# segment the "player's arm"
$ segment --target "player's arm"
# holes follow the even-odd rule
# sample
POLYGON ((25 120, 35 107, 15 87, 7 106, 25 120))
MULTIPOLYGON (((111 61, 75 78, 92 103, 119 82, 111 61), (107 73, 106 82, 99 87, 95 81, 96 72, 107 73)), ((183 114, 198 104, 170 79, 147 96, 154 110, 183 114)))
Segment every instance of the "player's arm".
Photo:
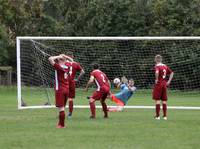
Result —
POLYGON ((66 70, 62 68, 59 64, 56 63, 56 59, 64 58, 60 55, 58 56, 52 56, 48 58, 50 59, 48 59, 50 63, 54 68, 54 69, 59 70, 64 72, 68 72, 67 68, 66 70))
POLYGON ((122 83, 121 82, 117 84, 116 87, 119 88, 121 87, 122 83))
MULTIPOLYGON (((109 79, 108 78, 108 83, 111 88, 111 83, 109 79)), ((109 92, 109 96, 113 95, 112 94, 111 89, 109 92)))
POLYGON ((78 82, 79 81, 81 77, 85 74, 85 72, 82 68, 79 75, 77 78, 78 82))
POLYGON ((95 77, 91 75, 89 81, 88 81, 86 86, 85 91, 88 91, 89 86, 93 83, 95 78, 93 78, 95 77))
POLYGON ((70 61, 70 62, 74 62, 73 58, 70 57, 64 54, 60 54, 60 56, 70 61))
POLYGON ((110 87, 111 85, 111 83, 109 79, 108 78, 108 83, 110 87))
POLYGON ((174 72, 171 72, 169 78, 168 83, 167 81, 167 86, 169 86, 173 78, 174 74, 174 72))
POLYGON ((133 85, 132 87, 128 85, 128 87, 129 91, 130 91, 134 92, 136 89, 135 85, 134 87, 133 85))
POLYGON ((51 65, 54 66, 55 62, 56 64, 55 60, 61 58, 60 54, 59 56, 50 56, 49 59, 48 59, 51 65))

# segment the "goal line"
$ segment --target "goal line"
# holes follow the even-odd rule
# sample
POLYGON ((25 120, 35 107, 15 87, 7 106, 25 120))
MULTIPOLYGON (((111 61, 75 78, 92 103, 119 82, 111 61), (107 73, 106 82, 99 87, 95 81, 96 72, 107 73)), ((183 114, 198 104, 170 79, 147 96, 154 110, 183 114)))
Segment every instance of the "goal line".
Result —
MULTIPOLYGON (((172 109, 183 110, 200 110, 200 107, 186 106, 168 106, 168 109, 172 109)), ((55 108, 55 106, 51 105, 44 105, 46 106, 42 105, 44 106, 22 106, 18 108, 21 109, 33 109, 48 108, 55 108)), ((123 108, 130 109, 153 109, 156 107, 154 106, 126 106, 123 108)), ((89 108, 89 106, 87 105, 75 105, 74 108, 82 109, 89 108)), ((103 108, 100 106, 96 106, 96 108, 103 108)), ((107 106, 110 107, 117 107, 115 106, 107 106)), ((65 107, 68 108, 68 106, 65 107)))

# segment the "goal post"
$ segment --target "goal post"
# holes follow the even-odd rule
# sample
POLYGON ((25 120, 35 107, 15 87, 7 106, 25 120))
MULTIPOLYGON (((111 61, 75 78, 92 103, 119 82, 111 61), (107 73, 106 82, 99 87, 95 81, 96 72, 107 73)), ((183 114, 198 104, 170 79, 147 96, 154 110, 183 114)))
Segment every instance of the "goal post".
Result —
MULTIPOLYGON (((135 80, 138 89, 136 93, 141 94, 140 99, 144 94, 144 98, 151 98, 151 91, 154 78, 152 68, 154 64, 153 60, 156 53, 164 56, 164 63, 168 64, 175 72, 175 78, 172 83, 171 89, 170 93, 175 94, 179 91, 179 94, 185 94, 191 96, 200 94, 200 79, 198 75, 200 70, 200 63, 199 59, 200 55, 200 36, 180 36, 176 37, 17 37, 16 40, 17 64, 17 89, 18 109, 41 108, 50 108, 54 107, 54 91, 53 87, 54 83, 54 71, 47 60, 50 55, 55 55, 69 51, 73 51, 75 55, 75 60, 80 63, 85 70, 86 74, 77 85, 77 101, 75 98, 75 107, 80 108, 88 108, 87 99, 81 99, 91 94, 83 92, 83 89, 89 77, 89 73, 92 68, 91 64, 98 62, 102 68, 108 75, 108 76, 111 81, 116 77, 126 76, 135 80), (27 105, 23 105, 24 101, 27 105)), ((125 108, 153 108, 150 106, 145 106, 141 105, 135 106, 133 101, 125 108)), ((200 109, 200 107, 195 107, 189 106, 189 109, 200 109)), ((188 109, 188 107, 181 106, 177 109, 188 109)), ((111 89, 116 92, 114 88, 111 89)))
POLYGON ((16 49, 17 55, 16 53, 17 57, 17 94, 18 108, 19 110, 22 106, 21 101, 22 98, 21 97, 21 64, 20 49, 20 39, 18 36, 16 39, 16 49))

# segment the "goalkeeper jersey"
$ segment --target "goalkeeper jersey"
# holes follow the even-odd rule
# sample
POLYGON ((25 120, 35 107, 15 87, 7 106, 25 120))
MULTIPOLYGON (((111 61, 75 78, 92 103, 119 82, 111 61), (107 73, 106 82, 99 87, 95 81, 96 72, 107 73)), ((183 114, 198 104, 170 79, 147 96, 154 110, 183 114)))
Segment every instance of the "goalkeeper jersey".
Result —
POLYGON ((126 105, 128 101, 133 94, 136 89, 136 87, 134 86, 129 89, 127 85, 125 84, 121 84, 120 87, 120 92, 115 94, 115 96, 119 99, 126 105))

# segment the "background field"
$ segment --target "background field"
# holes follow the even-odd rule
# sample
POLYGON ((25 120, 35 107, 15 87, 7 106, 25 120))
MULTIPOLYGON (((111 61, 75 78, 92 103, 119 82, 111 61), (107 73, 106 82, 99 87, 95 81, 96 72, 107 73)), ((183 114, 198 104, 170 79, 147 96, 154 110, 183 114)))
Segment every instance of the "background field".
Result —
MULTIPOLYGON (((169 99, 168 104, 171 106, 200 106, 200 92, 198 91, 189 92, 169 90, 169 99)), ((48 101, 47 96, 45 89, 41 88, 30 88, 24 87, 22 90, 22 96, 23 100, 27 103, 28 106, 42 105, 46 102, 48 101)), ((148 106, 153 105, 151 94, 152 90, 144 90, 138 89, 134 94, 130 100, 129 99, 128 105, 134 106, 135 105, 140 105, 148 106)), ((85 92, 83 88, 79 88, 77 89, 76 90, 76 95, 75 104, 78 105, 88 105, 88 101, 86 98, 87 96, 91 96, 93 90, 94 92, 95 88, 90 88, 88 92, 85 92)), ((49 94, 49 99, 51 104, 54 104, 54 90, 52 89, 48 92, 49 94)), ((118 89, 112 89, 112 93, 115 93, 119 91, 118 89)), ((109 105, 113 105, 113 103, 108 100, 109 105)), ((13 90, 15 90, 14 87, 13 90)))
MULTIPOLYGON (((97 120, 89 120, 89 109, 75 109, 74 114, 72 119, 67 120, 68 129, 57 129, 55 128, 57 113, 56 109, 46 109, 24 110, 17 110, 16 89, 14 88, 4 88, 0 87, 0 147, 3 149, 9 149, 13 148, 18 149, 41 149, 46 148, 51 149, 56 148, 60 148, 91 149, 117 148, 121 149, 125 148, 144 149, 170 149, 174 148, 179 149, 195 149, 199 148, 200 144, 199 140, 200 136, 200 110, 169 110, 169 121, 155 121, 153 118, 154 111, 150 109, 127 109, 121 113, 110 113, 110 119, 103 119, 101 110, 97 109, 97 120)), ((177 105, 200 106, 200 95, 198 94, 193 95, 177 94, 173 93, 170 97, 169 105, 177 105)), ((131 105, 152 105, 151 97, 147 94, 138 93, 130 102, 131 105)), ((87 104, 86 96, 91 94, 82 92, 76 99, 76 103, 80 103, 87 104)))

